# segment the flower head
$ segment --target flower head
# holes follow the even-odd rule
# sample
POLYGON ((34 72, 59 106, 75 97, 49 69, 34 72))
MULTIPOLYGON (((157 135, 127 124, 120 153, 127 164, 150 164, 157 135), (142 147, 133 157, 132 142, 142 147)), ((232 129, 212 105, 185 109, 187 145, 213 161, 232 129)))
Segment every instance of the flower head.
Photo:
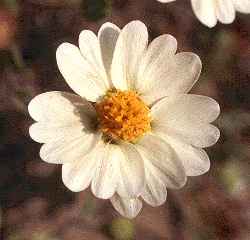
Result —
POLYGON ((34 140, 43 144, 40 151, 40 155, 43 160, 50 163, 62 164, 62 178, 65 185, 71 190, 76 192, 81 191, 90 186, 93 193, 97 198, 110 199, 115 208, 123 215, 127 217, 135 217, 139 212, 142 206, 142 199, 152 206, 158 206, 165 202, 167 194, 167 188, 179 188, 184 185, 188 176, 195 176, 205 173, 210 168, 210 162, 206 153, 202 148, 213 145, 219 139, 219 130, 211 124, 219 115, 219 106, 216 101, 208 97, 191 94, 187 94, 197 80, 201 70, 201 62, 198 56, 192 53, 185 52, 176 54, 177 44, 175 38, 167 34, 158 37, 148 45, 148 34, 146 26, 141 21, 132 21, 121 30, 112 23, 104 23, 96 36, 93 32, 86 30, 82 31, 79 37, 79 48, 69 43, 64 43, 59 46, 56 54, 58 66, 64 78, 76 94, 61 92, 49 92, 38 95, 29 103, 29 113, 36 122, 30 128, 30 135, 34 140))
POLYGON ((124 140, 130 142, 136 141, 140 137, 151 129, 150 124, 150 118, 149 114, 150 110, 148 106, 142 101, 136 92, 131 90, 127 91, 114 90, 106 95, 103 100, 96 104, 95 108, 97 113, 101 131, 111 140, 124 140))
MULTIPOLYGON (((236 12, 237 11, 243 13, 250 13, 250 1, 248 0, 191 0, 192 7, 195 14, 198 19, 205 25, 209 27, 214 27, 217 23, 218 21, 225 24, 229 24, 233 22, 235 18, 236 12)), ((176 0, 159 0, 157 1, 165 3, 174 1, 176 0)))

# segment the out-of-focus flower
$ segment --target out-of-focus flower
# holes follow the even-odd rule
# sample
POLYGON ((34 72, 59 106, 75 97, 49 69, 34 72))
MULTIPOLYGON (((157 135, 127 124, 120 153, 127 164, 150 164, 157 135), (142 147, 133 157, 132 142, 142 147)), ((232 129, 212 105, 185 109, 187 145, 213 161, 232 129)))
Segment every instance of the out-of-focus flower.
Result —
POLYGON ((5 49, 9 47, 11 45, 15 35, 16 31, 16 19, 14 15, 8 10, 6 9, 0 8, 0 49, 5 49))
MULTIPOLYGON (((217 20, 218 21, 225 24, 229 24, 233 22, 235 18, 236 12, 237 11, 241 12, 242 13, 250 13, 250 1, 248 0, 191 0, 192 7, 195 14, 198 19, 205 25, 209 27, 213 27, 217 24, 217 20)), ((174 1, 176 0, 159 0, 157 1, 165 3, 174 1)))
POLYGON ((50 163, 62 164, 62 178, 65 185, 71 190, 76 192, 84 190, 91 185, 91 190, 96 197, 104 199, 110 199, 115 209, 125 216, 131 218, 138 214, 142 206, 140 197, 152 206, 158 206, 165 202, 167 194, 166 188, 179 188, 184 185, 188 176, 195 176, 205 173, 210 167, 209 157, 202 148, 213 145, 219 139, 219 130, 210 123, 218 117, 220 111, 218 103, 211 98, 199 95, 187 94, 199 77, 201 70, 201 62, 198 56, 192 53, 184 52, 176 54, 177 42, 175 38, 167 34, 158 37, 148 45, 148 32, 146 27, 141 21, 132 21, 121 30, 115 24, 105 23, 100 29, 97 36, 89 30, 82 31, 79 37, 79 48, 69 43, 63 43, 58 47, 56 55, 59 69, 69 85, 78 95, 64 92, 49 92, 38 95, 29 104, 29 113, 36 122, 30 128, 30 135, 35 141, 45 144, 41 147, 40 155, 43 160, 50 163))

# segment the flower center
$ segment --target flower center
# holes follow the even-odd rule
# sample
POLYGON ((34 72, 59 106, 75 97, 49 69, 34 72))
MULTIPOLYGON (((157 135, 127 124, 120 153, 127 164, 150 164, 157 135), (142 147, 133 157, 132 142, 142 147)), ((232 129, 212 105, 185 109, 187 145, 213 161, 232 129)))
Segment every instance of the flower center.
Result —
POLYGON ((145 133, 151 129, 150 122, 150 117, 149 115, 150 111, 146 104, 141 100, 136 92, 132 91, 125 91, 115 90, 108 92, 101 102, 96 103, 95 107, 97 112, 101 129, 105 136, 109 137, 114 140, 120 139, 131 142, 135 141, 145 133))

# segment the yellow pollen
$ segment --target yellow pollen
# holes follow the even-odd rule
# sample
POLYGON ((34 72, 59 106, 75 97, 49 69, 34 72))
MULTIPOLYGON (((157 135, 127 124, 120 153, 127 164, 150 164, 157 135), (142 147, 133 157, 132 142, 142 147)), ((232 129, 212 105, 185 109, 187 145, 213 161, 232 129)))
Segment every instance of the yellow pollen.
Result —
POLYGON ((151 130, 150 121, 150 117, 149 115, 150 111, 146 104, 141 100, 136 92, 132 91, 124 91, 117 90, 113 91, 109 91, 102 101, 96 104, 95 106, 98 116, 101 130, 106 136, 110 137, 114 140, 120 139, 131 142, 134 142, 146 132, 151 130))

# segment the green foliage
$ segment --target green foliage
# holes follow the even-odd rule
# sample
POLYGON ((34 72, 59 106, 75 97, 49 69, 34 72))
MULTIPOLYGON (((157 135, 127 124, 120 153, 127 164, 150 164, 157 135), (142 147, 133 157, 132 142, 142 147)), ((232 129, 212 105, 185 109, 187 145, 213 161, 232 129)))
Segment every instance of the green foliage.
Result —
POLYGON ((4 6, 15 12, 16 12, 18 8, 18 4, 17 0, 0 0, 0 5, 3 6, 4 6))
POLYGON ((111 10, 112 0, 85 0, 83 1, 83 5, 84 15, 90 20, 97 20, 106 16, 107 14, 108 16, 111 12, 111 10))
POLYGON ((237 189, 238 185, 241 181, 241 171, 238 165, 232 162, 232 159, 231 162, 227 163, 222 170, 220 178, 221 178, 222 182, 225 186, 227 191, 231 193, 232 193, 237 189))
POLYGON ((33 234, 32 235, 32 240, 58 240, 58 239, 51 236, 51 234, 45 231, 43 232, 37 232, 33 234))
POLYGON ((112 221, 110 228, 110 233, 115 240, 129 240, 134 239, 135 231, 135 227, 133 223, 133 222, 128 219, 122 218, 117 218, 112 221))
POLYGON ((81 216, 84 217, 89 216, 87 217, 92 216, 95 214, 96 210, 96 200, 91 194, 87 193, 84 198, 84 203, 81 210, 81 216))

